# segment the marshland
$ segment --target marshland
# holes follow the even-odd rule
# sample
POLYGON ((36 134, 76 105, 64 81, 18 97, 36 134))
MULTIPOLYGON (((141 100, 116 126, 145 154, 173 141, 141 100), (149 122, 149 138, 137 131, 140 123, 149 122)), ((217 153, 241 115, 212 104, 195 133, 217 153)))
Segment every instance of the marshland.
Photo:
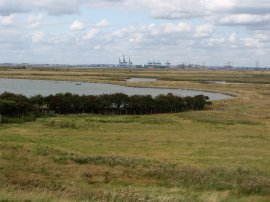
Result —
POLYGON ((188 89, 226 94, 232 96, 227 99, 215 100, 205 109, 197 111, 189 110, 177 113, 165 113, 137 115, 122 115, 114 114, 106 115, 86 113, 76 114, 56 114, 38 117, 29 121, 14 121, 14 123, 0 123, 0 201, 187 201, 270 201, 270 191, 270 73, 261 71, 186 70, 168 69, 161 70, 151 69, 30 69, 23 70, 9 69, 0 69, 1 78, 46 80, 84 82, 111 84, 136 87, 179 89, 188 89), (150 78, 150 81, 127 82, 131 78, 150 78))

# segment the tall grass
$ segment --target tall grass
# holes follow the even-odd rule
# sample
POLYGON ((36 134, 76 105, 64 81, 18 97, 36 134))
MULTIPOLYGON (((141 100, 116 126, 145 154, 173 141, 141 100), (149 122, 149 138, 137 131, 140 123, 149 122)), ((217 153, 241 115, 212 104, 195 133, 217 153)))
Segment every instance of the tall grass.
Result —
POLYGON ((80 156, 72 154, 70 155, 67 154, 53 159, 58 163, 73 161, 77 164, 82 165, 88 164, 93 165, 101 165, 111 167, 124 167, 130 169, 140 169, 140 173, 135 172, 138 170, 132 171, 128 171, 127 173, 131 172, 133 176, 140 176, 144 178, 153 178, 157 180, 162 184, 169 187, 177 187, 181 186, 192 187, 198 190, 213 190, 220 191, 233 190, 237 189, 239 193, 246 194, 270 194, 270 178, 262 173, 261 172, 248 170, 241 167, 236 169, 216 168, 211 168, 205 169, 188 166, 180 167, 167 162, 154 161, 142 158, 140 159, 132 157, 112 156, 80 156))

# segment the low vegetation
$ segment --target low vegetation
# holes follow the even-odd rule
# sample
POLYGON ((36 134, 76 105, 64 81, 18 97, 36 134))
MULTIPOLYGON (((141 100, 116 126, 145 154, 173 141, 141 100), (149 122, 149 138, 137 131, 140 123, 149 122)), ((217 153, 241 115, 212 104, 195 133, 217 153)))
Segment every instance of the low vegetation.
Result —
POLYGON ((0 125, 1 142, 0 147, 1 156, 0 163, 0 178, 2 182, 0 194, 1 199, 9 201, 20 201, 20 198, 33 201, 160 201, 228 201, 268 201, 270 194, 270 174, 268 170, 270 165, 268 147, 269 134, 265 134, 259 137, 265 131, 270 131, 268 125, 247 125, 239 120, 233 124, 227 125, 225 120, 231 117, 220 119, 218 124, 195 120, 206 115, 205 113, 214 115, 213 111, 199 111, 170 114, 165 114, 137 116, 129 116, 110 115, 106 116, 92 115, 75 115, 38 118, 35 122, 20 124, 4 124, 0 125))
MULTIPOLYGON (((139 111, 135 114, 126 115, 124 111, 108 112, 106 116, 98 114, 72 114, 66 115, 65 109, 61 115, 34 117, 31 122, 22 122, 26 117, 13 116, 13 124, 0 123, 0 201, 99 201, 139 201, 162 202, 180 201, 187 202, 266 202, 270 201, 270 161, 269 154, 270 132, 270 118, 269 85, 260 83, 265 83, 267 76, 260 76, 264 72, 258 73, 249 72, 245 73, 212 71, 199 72, 195 71, 179 71, 138 70, 130 72, 126 70, 89 70, 85 77, 81 75, 87 70, 81 70, 76 73, 86 79, 115 78, 111 82, 118 82, 131 74, 135 77, 148 77, 167 78, 150 84, 142 83, 133 84, 139 86, 147 85, 152 86, 187 88, 192 88, 223 92, 230 92, 238 96, 228 100, 214 101, 210 110, 190 110, 179 113, 164 113, 140 115, 139 111), (214 78, 217 80, 228 79, 250 82, 254 80, 258 84, 220 84, 203 82, 214 78), (189 74, 191 79, 197 79, 201 82, 184 82, 175 80, 188 79, 189 74)), ((68 76, 77 74, 71 71, 58 70, 56 76, 63 75, 68 76)), ((48 75, 49 71, 39 71, 40 75, 48 75)), ((6 75, 14 72, 6 71, 6 75)), ((23 70, 21 75, 26 76, 23 70)))

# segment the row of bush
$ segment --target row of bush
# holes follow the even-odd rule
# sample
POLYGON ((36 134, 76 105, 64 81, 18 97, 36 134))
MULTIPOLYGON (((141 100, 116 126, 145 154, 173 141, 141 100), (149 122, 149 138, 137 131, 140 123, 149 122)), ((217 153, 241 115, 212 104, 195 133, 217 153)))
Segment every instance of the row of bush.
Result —
POLYGON ((206 105, 210 105, 209 98, 203 95, 199 95, 192 97, 181 97, 170 94, 153 97, 150 95, 135 95, 129 96, 125 94, 121 93, 97 95, 83 95, 81 96, 69 93, 58 93, 60 94, 46 96, 38 95, 28 98, 24 95, 5 92, 6 93, 0 94, 0 114, 14 116, 14 115, 18 116, 31 113, 38 114, 50 113, 67 114, 78 114, 82 113, 103 114, 145 114, 168 113, 180 112, 190 110, 200 110, 204 109, 206 105))

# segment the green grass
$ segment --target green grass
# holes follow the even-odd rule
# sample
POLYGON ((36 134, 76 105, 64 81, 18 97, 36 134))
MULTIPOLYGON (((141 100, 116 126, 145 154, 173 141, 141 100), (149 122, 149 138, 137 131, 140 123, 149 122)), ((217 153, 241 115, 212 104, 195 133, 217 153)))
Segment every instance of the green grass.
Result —
MULTIPOLYGON (((258 201, 266 202, 270 201, 270 155, 269 151, 270 135, 270 119, 269 84, 262 85, 257 83, 266 83, 269 78, 269 73, 255 72, 183 71, 134 70, 130 72, 125 70, 83 70, 66 72, 62 71, 47 71, 41 72, 29 70, 20 74, 24 77, 34 76, 37 72, 42 79, 46 75, 67 80, 77 79, 81 81, 101 81, 122 84, 124 79, 130 77, 150 77, 164 79, 153 83, 139 83, 134 85, 139 86, 191 88, 228 92, 238 95, 234 99, 214 102, 212 108, 204 111, 138 116, 111 116, 85 115, 46 117, 25 123, 0 124, 0 201, 163 201, 182 201, 249 202, 258 201), (214 79, 218 80, 256 82, 256 85, 225 85, 200 82, 214 79), (183 82, 183 80, 192 80, 192 82, 183 82)), ((14 74, 19 75, 17 71, 7 71, 2 73, 8 75, 14 74)))
POLYGON ((2 190, 3 198, 8 197, 12 199, 10 192, 29 190, 29 199, 33 198, 32 194, 36 191, 40 201, 63 200, 68 197, 65 193, 72 193, 71 201, 90 200, 121 201, 148 201, 205 201, 202 197, 207 193, 222 197, 228 201, 232 201, 258 199, 268 201, 270 193, 269 169, 270 165, 269 152, 269 135, 264 133, 262 137, 259 135, 270 128, 266 125, 261 123, 244 123, 240 120, 235 120, 231 125, 231 120, 219 119, 212 114, 212 119, 206 118, 205 120, 201 118, 207 111, 173 114, 165 114, 150 116, 104 116, 84 115, 41 118, 32 123, 16 124, 1 124, 0 129, 0 157, 1 181, 6 184, 7 189, 2 190), (57 193, 48 198, 45 192, 57 193), (172 195, 168 197, 169 190, 174 190, 172 195), (161 188, 164 192, 158 192, 161 188))

